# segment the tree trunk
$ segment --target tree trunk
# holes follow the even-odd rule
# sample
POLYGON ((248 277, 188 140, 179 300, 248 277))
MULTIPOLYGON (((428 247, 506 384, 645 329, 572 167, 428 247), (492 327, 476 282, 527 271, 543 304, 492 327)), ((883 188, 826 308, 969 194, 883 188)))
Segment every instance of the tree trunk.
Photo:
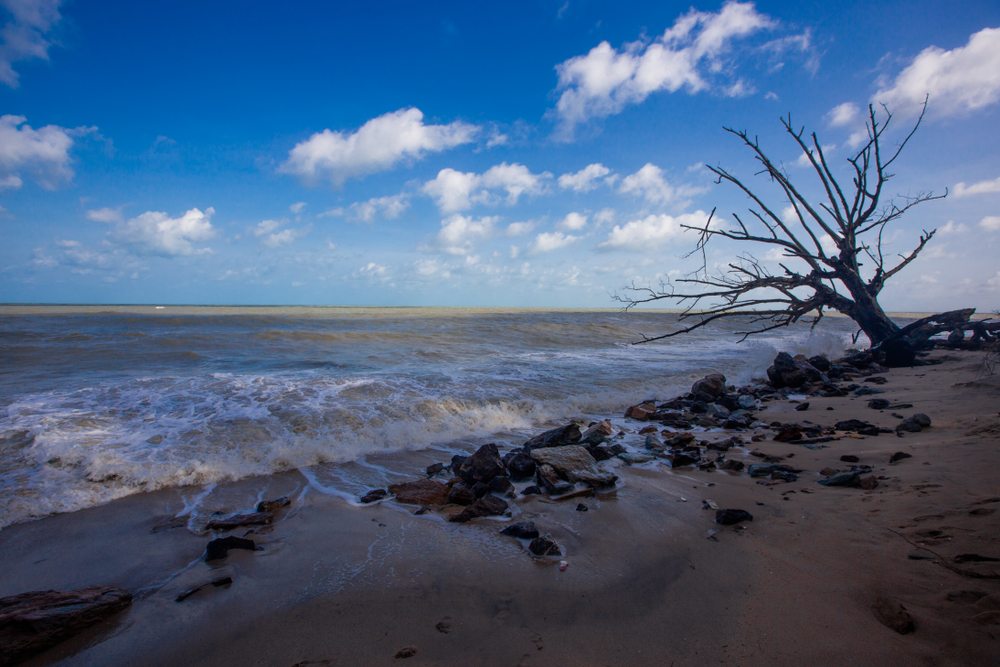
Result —
POLYGON ((857 278, 853 280, 843 280, 854 300, 853 312, 847 313, 855 321, 870 340, 872 348, 899 335, 900 329, 884 312, 874 296, 870 294, 864 282, 857 278))

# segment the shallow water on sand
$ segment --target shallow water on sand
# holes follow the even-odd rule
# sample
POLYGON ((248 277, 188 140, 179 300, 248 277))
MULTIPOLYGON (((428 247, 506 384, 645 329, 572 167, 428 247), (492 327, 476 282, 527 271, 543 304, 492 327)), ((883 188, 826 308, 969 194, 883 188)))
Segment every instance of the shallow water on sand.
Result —
POLYGON ((647 311, 317 307, 102 307, 8 306, 0 311, 0 527, 29 518, 84 508, 141 491, 222 481, 319 466, 327 479, 351 479, 356 466, 383 466, 386 453, 433 448, 446 452, 465 450, 483 441, 515 442, 562 419, 615 414, 635 401, 678 394, 702 373, 719 370, 736 383, 762 373, 776 350, 838 353, 849 340, 853 324, 845 318, 826 319, 813 334, 805 326, 737 345, 738 321, 658 343, 630 345, 644 335, 656 335, 678 328, 677 314, 647 311))

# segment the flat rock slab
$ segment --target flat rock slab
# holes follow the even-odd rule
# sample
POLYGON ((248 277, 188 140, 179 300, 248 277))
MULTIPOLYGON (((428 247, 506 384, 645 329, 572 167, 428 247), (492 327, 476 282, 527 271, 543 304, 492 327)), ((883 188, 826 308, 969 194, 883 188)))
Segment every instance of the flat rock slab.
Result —
POLYGON ((29 592, 0 599, 0 666, 14 665, 63 641, 119 612, 132 604, 132 595, 124 590, 107 587, 90 587, 64 592, 50 590, 29 592))
POLYGON ((448 502, 449 488, 445 483, 428 479, 423 479, 390 485, 389 492, 395 494, 397 502, 426 506, 431 505, 441 505, 448 502))
POLYGON ((564 478, 572 482, 581 482, 598 486, 612 485, 618 478, 613 473, 603 470, 596 465, 596 461, 584 447, 577 445, 567 445, 559 447, 532 450, 531 456, 537 463, 550 465, 564 478))
POLYGON ((259 511, 261 512, 244 513, 215 518, 209 521, 206 526, 207 530, 226 530, 242 526, 253 525, 269 525, 273 520, 274 516, 272 512, 259 511))

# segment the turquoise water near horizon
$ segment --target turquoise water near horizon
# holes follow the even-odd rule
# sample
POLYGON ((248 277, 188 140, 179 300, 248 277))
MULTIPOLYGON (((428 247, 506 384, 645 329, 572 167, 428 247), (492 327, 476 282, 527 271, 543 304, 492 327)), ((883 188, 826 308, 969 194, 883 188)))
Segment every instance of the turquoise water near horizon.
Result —
POLYGON ((610 310, 392 307, 8 306, 0 309, 0 526, 34 517, 84 508, 141 491, 218 482, 294 469, 364 460, 370 456, 429 447, 468 448, 486 440, 513 443, 562 420, 619 414, 625 406, 650 398, 665 398, 687 390, 694 379, 708 372, 723 372, 736 383, 762 373, 778 349, 837 354, 849 343, 854 323, 844 318, 825 319, 814 333, 805 324, 738 344, 736 320, 658 343, 632 345, 644 335, 655 335, 678 328, 677 312, 610 310))

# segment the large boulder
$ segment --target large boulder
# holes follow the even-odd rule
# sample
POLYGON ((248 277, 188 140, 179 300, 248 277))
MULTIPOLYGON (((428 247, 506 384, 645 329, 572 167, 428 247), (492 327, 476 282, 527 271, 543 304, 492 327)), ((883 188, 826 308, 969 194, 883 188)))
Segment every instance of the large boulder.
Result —
POLYGON ((398 502, 425 506, 432 505, 442 505, 448 502, 449 492, 449 486, 441 482, 429 479, 422 479, 413 481, 390 485, 389 492, 395 495, 398 502))
POLYGON ((568 445, 563 447, 532 450, 531 455, 536 463, 549 465, 562 477, 572 482, 582 482, 595 486, 606 486, 612 484, 617 480, 617 476, 598 467, 594 458, 584 447, 577 445, 568 445))
POLYGON ((797 388, 808 382, 829 381, 822 373, 807 361, 793 358, 789 353, 781 352, 775 358, 772 366, 767 369, 768 378, 774 388, 790 387, 797 388))
POLYGON ((50 590, 29 592, 0 599, 0 666, 14 665, 65 640, 119 612, 129 606, 133 596, 124 590, 107 587, 89 587, 65 592, 50 590))
POLYGON ((535 474, 536 465, 533 459, 527 454, 523 452, 518 452, 510 456, 506 461, 507 469, 511 478, 517 480, 521 480, 529 478, 535 474))
POLYGON ((488 483, 498 475, 505 475, 505 467, 495 444, 491 443, 482 446, 471 456, 466 459, 457 469, 456 474, 471 487, 478 482, 488 483))
POLYGON ((694 394, 703 393, 715 398, 725 393, 726 387, 726 377, 722 374, 711 374, 697 381, 692 385, 691 392, 694 394))
POLYGON ((556 447, 578 443, 582 439, 582 434, 577 424, 572 423, 570 424, 547 431, 531 439, 525 444, 525 448, 529 450, 540 448, 556 447))

